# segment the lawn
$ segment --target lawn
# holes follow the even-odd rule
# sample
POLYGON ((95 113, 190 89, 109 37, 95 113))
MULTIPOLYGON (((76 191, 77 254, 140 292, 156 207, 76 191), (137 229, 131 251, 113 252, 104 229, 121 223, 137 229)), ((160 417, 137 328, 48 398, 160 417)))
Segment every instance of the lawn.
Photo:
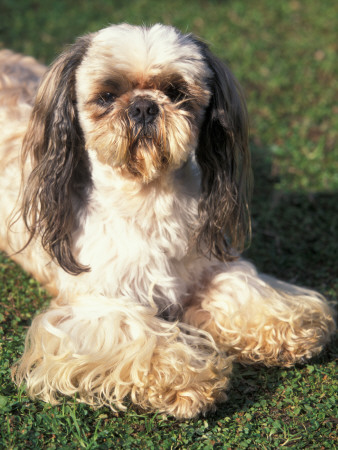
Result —
MULTIPOLYGON (((137 24, 166 23, 201 36, 219 57, 226 60, 244 88, 250 116, 252 157, 255 177, 255 188, 252 206, 253 230, 252 245, 245 255, 262 270, 285 280, 316 289, 333 301, 337 301, 338 283, 337 271, 338 248, 338 165, 337 142, 338 119, 337 94, 337 23, 338 5, 334 0, 232 1, 180 0, 98 0, 94 1, 0 0, 0 45, 35 57, 48 64, 67 43, 71 43, 78 35, 101 28, 109 23, 128 22, 137 24)), ((48 296, 39 285, 4 255, 0 255, 0 448, 12 449, 21 448, 100 448, 200 449, 247 448, 278 448, 283 446, 300 449, 337 448, 337 380, 336 361, 338 350, 337 339, 318 357, 305 365, 289 369, 236 366, 228 401, 213 414, 192 420, 179 421, 154 414, 146 414, 129 406, 126 412, 113 413, 107 408, 96 410, 76 403, 76 399, 65 399, 61 405, 53 406, 29 399, 23 390, 18 391, 10 379, 10 366, 22 353, 25 333, 34 315, 48 303, 48 296)))

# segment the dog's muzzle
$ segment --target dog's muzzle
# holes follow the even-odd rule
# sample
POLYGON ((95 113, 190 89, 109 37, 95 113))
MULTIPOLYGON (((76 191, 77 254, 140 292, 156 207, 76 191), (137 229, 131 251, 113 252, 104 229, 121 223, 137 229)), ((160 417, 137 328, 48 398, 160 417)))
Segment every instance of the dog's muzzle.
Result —
POLYGON ((142 125, 140 124, 146 125, 151 123, 155 120, 159 113, 159 108, 157 104, 153 101, 149 99, 138 97, 133 102, 130 106, 128 110, 128 115, 131 120, 137 125, 142 125))

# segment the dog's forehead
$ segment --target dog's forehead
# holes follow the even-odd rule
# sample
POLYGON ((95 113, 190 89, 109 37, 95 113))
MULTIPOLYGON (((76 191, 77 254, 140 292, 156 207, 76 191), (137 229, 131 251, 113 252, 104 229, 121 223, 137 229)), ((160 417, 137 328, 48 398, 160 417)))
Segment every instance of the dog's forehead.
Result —
POLYGON ((170 70, 178 73, 188 80, 202 82, 211 75, 200 49, 191 36, 182 34, 172 27, 157 24, 149 28, 122 24, 108 27, 95 34, 80 69, 83 75, 99 76, 99 71, 109 73, 115 70, 131 75, 156 76, 161 74, 161 72, 170 70))

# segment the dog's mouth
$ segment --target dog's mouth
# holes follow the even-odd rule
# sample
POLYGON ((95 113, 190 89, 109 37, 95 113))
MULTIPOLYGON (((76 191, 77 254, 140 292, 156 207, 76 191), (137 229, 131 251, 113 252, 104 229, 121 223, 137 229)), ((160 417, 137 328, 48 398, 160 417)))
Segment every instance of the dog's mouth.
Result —
POLYGON ((146 123, 142 122, 144 123, 135 124, 130 127, 131 133, 131 139, 135 142, 140 142, 143 140, 152 140, 156 138, 157 132, 157 126, 156 122, 154 123, 146 123))
POLYGON ((126 166, 130 174, 147 182, 153 179, 168 168, 170 160, 170 155, 164 137, 154 125, 147 125, 143 126, 139 126, 138 129, 132 131, 132 137, 129 141, 129 148, 126 166))
POLYGON ((126 112, 127 126, 127 150, 125 166, 129 174, 142 180, 148 182, 155 178, 169 167, 170 157, 169 147, 167 141, 167 133, 163 109, 152 99, 141 97, 137 97, 129 107, 126 112))

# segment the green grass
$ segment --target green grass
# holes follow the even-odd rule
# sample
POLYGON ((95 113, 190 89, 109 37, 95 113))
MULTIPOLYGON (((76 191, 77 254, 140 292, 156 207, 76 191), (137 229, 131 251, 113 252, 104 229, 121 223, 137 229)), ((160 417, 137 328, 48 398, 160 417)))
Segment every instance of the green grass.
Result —
MULTIPOLYGON (((317 289, 332 300, 336 300, 338 291, 337 268, 338 202, 337 107, 336 18, 338 10, 335 0, 289 0, 273 2, 269 0, 198 1, 178 0, 93 1, 1 0, 0 45, 34 56, 47 63, 53 59, 65 44, 73 42, 77 35, 96 30, 110 23, 125 21, 133 23, 170 23, 185 31, 191 31, 203 37, 218 56, 227 61, 246 91, 251 124, 251 138, 255 179, 255 190, 252 208, 253 222, 253 242, 246 256, 262 270, 286 280, 317 289)), ((154 414, 145 414, 129 406, 126 413, 113 413, 105 407, 96 411, 71 399, 65 399, 62 405, 54 406, 29 400, 23 391, 18 391, 10 379, 10 366, 22 353, 25 333, 34 315, 48 303, 48 297, 38 284, 4 256, 0 256, 0 332, 1 336, 0 385, 0 448, 150 448, 159 449, 280 448, 337 448, 337 374, 335 362, 337 355, 337 341, 332 342, 323 354, 306 365, 287 370, 236 366, 228 402, 214 414, 193 420, 179 421, 154 414)))

